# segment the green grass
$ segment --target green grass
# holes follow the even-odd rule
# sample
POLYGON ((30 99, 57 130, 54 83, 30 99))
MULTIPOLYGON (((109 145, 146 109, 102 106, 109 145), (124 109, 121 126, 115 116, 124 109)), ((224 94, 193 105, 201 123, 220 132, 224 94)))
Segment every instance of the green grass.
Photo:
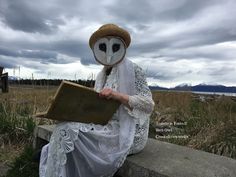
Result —
POLYGON ((38 163, 37 163, 32 160, 32 158, 35 152, 33 148, 30 146, 26 146, 24 149, 24 150, 21 155, 14 160, 11 166, 11 167, 10 171, 9 169, 6 176, 4 177, 37 177, 39 176, 38 167, 39 169, 38 163))
POLYGON ((29 141, 30 138, 32 138, 33 130, 34 132, 35 123, 32 117, 32 114, 30 114, 30 109, 29 105, 25 105, 17 104, 15 111, 14 108, 9 102, 5 101, 0 103, 0 134, 3 139, 3 142, 10 141, 15 143, 19 143, 22 141, 29 141))

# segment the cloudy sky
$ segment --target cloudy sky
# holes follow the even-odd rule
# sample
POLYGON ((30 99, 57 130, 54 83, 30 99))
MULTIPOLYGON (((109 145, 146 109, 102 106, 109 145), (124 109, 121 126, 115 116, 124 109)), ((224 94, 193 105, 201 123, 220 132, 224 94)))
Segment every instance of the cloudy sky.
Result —
POLYGON ((236 0, 230 0, 128 0, 124 1, 118 0, 101 0, 97 1, 87 0, 42 0, 38 1, 30 0, 0 0, 0 65, 4 66, 11 76, 18 76, 26 78, 32 77, 39 78, 89 79, 98 73, 102 66, 95 62, 92 52, 89 47, 88 42, 90 36, 97 28, 106 23, 114 23, 126 29, 130 32, 132 39, 131 45, 128 49, 127 57, 139 65, 145 70, 149 84, 170 87, 183 83, 187 83, 193 85, 201 83, 213 84, 236 85, 236 0))

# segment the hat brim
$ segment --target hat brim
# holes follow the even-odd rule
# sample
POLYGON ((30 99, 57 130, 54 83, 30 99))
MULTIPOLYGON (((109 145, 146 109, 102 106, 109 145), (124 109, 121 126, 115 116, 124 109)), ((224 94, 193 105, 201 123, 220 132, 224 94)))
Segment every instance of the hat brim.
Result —
POLYGON ((117 36, 123 39, 125 43, 125 44, 127 48, 130 44, 131 40, 129 33, 125 30, 121 28, 117 27, 113 27, 113 26, 111 27, 103 28, 98 30, 94 32, 90 38, 89 43, 91 49, 92 49, 96 41, 101 38, 107 36, 117 36))

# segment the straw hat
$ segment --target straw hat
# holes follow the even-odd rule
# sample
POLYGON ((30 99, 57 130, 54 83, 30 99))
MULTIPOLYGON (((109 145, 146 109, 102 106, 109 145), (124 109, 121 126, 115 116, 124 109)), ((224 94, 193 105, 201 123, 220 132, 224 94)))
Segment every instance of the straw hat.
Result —
POLYGON ((117 36, 123 39, 126 45, 126 47, 128 47, 131 41, 131 38, 129 33, 125 30, 121 28, 114 24, 106 24, 102 26, 96 31, 92 34, 89 40, 89 44, 91 49, 92 49, 96 41, 100 38, 107 36, 117 36))

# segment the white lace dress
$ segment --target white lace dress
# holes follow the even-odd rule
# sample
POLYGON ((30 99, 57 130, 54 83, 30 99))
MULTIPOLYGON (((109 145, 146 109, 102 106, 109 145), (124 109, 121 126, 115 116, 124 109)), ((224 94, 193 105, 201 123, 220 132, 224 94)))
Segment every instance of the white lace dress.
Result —
MULTIPOLYGON (((66 122, 58 124, 55 129, 50 140, 50 143, 43 147, 40 160, 40 177, 85 177, 105 177, 112 176, 122 165, 127 155, 137 153, 143 149, 148 139, 149 119, 151 113, 154 105, 151 92, 147 84, 145 75, 141 68, 134 64, 133 64, 135 76, 135 94, 129 97, 129 105, 133 108, 132 111, 125 107, 124 108, 133 119, 135 124, 135 131, 132 144, 129 148, 123 150, 119 149, 119 132, 120 128, 118 112, 114 114, 111 120, 104 126, 100 125, 71 122, 66 122)), ((106 78, 103 88, 110 88, 117 91, 118 83, 117 67, 113 67, 110 74, 106 78)), ((101 89, 97 89, 95 84, 95 90, 99 91, 101 89)))

